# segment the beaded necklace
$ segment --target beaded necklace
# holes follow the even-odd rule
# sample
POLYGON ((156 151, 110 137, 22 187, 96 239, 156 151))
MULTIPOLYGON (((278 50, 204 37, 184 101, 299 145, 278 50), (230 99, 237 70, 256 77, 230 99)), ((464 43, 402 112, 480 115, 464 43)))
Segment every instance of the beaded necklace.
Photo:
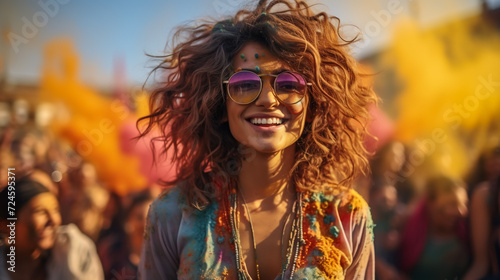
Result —
POLYGON ((243 205, 244 207, 249 220, 249 222, 253 246, 255 261, 256 270, 257 276, 257 280, 260 280, 260 274, 258 260, 256 248, 256 244, 254 232, 252 219, 245 199, 242 193, 241 192, 241 196, 243 201, 243 205))
MULTIPOLYGON (((282 265, 281 280, 285 279, 285 274, 290 263, 292 253, 294 256, 289 279, 292 279, 302 247, 305 243, 303 236, 303 209, 302 192, 297 192, 297 199, 292 208, 292 213, 288 216, 283 228, 281 241, 282 265), (293 219, 291 232, 290 233, 289 243, 286 249, 286 255, 283 259, 283 241, 285 233, 285 229, 289 219, 292 214, 295 214, 293 219)), ((236 264, 238 276, 238 280, 247 280, 247 277, 242 265, 243 261, 240 256, 241 245, 238 224, 239 224, 238 205, 238 196, 237 192, 231 192, 230 197, 230 220, 233 236, 235 248, 236 264)), ((257 280, 260 280, 259 268, 256 249, 256 245, 253 225, 249 210, 246 204, 244 197, 242 195, 245 210, 249 218, 250 229, 252 237, 256 268, 257 276, 257 280)))

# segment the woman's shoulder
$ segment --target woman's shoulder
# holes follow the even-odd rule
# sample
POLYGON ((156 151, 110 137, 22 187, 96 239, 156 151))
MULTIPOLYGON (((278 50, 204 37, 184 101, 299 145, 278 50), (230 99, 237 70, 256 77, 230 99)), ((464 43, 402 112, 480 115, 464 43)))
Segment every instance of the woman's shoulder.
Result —
POLYGON ((370 208, 369 207, 366 201, 357 191, 353 189, 350 189, 344 193, 340 198, 340 203, 339 207, 344 208, 350 211, 356 212, 357 211, 365 211, 370 208))
POLYGON ((170 229, 175 233, 175 227, 179 225, 182 218, 183 197, 179 188, 177 186, 163 190, 153 201, 149 207, 146 224, 145 226, 144 237, 148 241, 151 237, 151 235, 161 229, 170 229))
POLYGON ((176 186, 163 190, 153 201, 150 206, 149 211, 148 217, 150 222, 164 221, 168 221, 177 218, 182 215, 182 211, 186 209, 187 205, 184 195, 179 187, 176 186))
POLYGON ((306 217, 312 216, 313 220, 322 219, 329 224, 337 219, 346 225, 366 225, 371 231, 374 227, 369 206, 363 197, 358 192, 353 189, 349 189, 337 195, 330 195, 320 192, 304 194, 305 209, 306 217))
POLYGON ((160 208, 166 208, 170 207, 179 208, 179 206, 183 207, 186 201, 180 187, 176 186, 175 186, 163 190, 154 200, 151 204, 151 207, 160 208))
POLYGON ((371 267, 370 263, 373 256, 373 225, 367 202, 354 190, 350 189, 336 195, 330 195, 319 192, 304 194, 304 226, 306 230, 304 234, 305 243, 314 245, 307 245, 305 251, 306 259, 311 260, 310 267, 321 266, 323 272, 329 279, 336 275, 344 275, 348 279, 354 279, 356 275, 367 275, 371 267))

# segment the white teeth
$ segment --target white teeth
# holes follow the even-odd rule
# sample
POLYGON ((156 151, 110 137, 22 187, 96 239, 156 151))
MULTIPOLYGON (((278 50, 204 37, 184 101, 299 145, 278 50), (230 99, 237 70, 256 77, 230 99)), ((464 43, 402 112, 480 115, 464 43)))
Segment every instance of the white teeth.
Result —
POLYGON ((278 118, 253 118, 249 121, 253 124, 275 124, 279 125, 282 124, 283 120, 284 119, 278 118))

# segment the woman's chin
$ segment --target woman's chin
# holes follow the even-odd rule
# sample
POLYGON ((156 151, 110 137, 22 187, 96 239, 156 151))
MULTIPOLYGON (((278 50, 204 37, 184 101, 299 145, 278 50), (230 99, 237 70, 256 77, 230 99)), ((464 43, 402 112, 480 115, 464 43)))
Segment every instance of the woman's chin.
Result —
POLYGON ((274 154, 283 149, 279 149, 281 148, 274 146, 276 145, 269 144, 271 145, 259 145, 258 147, 254 147, 254 149, 257 153, 266 154, 274 154))
POLYGON ((42 240, 41 239, 38 243, 38 248, 42 250, 48 250, 52 248, 53 248, 54 244, 55 243, 53 237, 52 239, 42 240))
POLYGON ((47 231, 42 234, 37 243, 38 246, 37 247, 42 250, 46 250, 50 249, 54 246, 55 240, 55 238, 54 231, 47 231))
POLYGON ((278 152, 286 150, 290 145, 286 145, 285 143, 280 143, 280 141, 278 140, 268 139, 262 140, 264 139, 259 139, 259 141, 254 142, 250 141, 249 145, 244 145, 254 150, 258 153, 267 154, 274 154, 278 152))

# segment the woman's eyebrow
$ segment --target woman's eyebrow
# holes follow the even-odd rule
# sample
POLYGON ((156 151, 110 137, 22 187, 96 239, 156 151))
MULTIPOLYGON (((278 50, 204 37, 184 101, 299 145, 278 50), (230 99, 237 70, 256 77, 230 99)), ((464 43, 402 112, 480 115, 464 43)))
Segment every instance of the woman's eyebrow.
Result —
MULTIPOLYGON (((286 71, 290 71, 291 70, 287 69, 281 67, 276 69, 275 69, 270 72, 270 74, 276 75, 286 71)), ((254 68, 241 68, 238 70, 244 70, 253 72, 257 73, 261 73, 264 71, 258 71, 254 68)))

